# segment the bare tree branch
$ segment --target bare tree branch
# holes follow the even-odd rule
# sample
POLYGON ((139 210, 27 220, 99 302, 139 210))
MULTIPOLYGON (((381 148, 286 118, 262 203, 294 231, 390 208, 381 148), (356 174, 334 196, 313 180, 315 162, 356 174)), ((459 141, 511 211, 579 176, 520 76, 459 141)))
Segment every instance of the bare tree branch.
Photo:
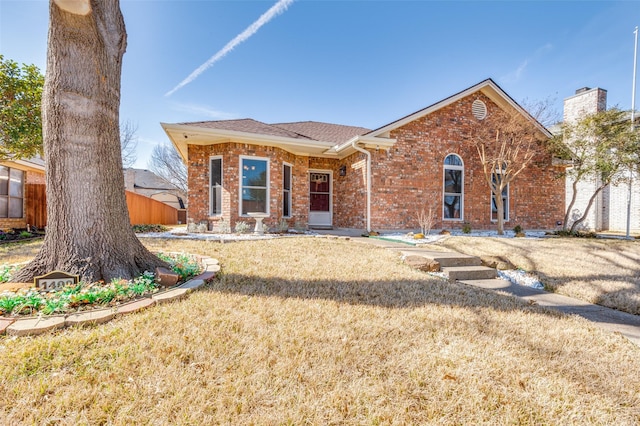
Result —
POLYGON ((126 122, 120 124, 120 137, 122 161, 123 167, 127 168, 133 166, 137 158, 136 150, 138 141, 136 134, 139 126, 133 124, 131 121, 127 120, 126 122))
POLYGON ((154 147, 148 165, 149 169, 166 181, 172 184, 182 191, 186 193, 188 188, 187 173, 187 169, 181 158, 173 146, 159 144, 154 147))

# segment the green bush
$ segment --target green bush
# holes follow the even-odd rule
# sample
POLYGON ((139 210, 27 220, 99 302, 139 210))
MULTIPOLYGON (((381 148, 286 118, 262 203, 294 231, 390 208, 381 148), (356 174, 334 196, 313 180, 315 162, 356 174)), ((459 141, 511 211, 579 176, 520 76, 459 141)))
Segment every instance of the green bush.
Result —
POLYGON ((462 227, 462 232, 465 234, 470 234, 472 230, 470 223, 466 222, 465 222, 462 227))
POLYGON ((163 225, 157 224, 142 224, 140 225, 132 225, 132 229, 133 229, 135 233, 141 233, 162 232, 166 232, 170 229, 163 225))

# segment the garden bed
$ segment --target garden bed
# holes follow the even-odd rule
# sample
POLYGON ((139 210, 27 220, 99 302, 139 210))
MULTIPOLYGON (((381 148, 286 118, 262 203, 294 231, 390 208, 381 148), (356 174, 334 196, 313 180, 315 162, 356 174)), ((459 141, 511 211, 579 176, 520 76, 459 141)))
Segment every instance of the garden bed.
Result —
MULTIPOLYGON (((100 308, 109 308, 131 301, 147 297, 159 291, 160 287, 154 274, 148 271, 133 280, 115 279, 108 283, 102 281, 91 283, 80 283, 66 286, 61 289, 45 291, 30 287, 0 293, 0 316, 21 317, 27 316, 67 314, 100 308)), ((197 258, 186 254, 169 254, 159 253, 158 257, 168 263, 173 271, 181 277, 176 285, 180 285, 192 277, 200 273, 203 269, 197 258)), ((0 283, 10 281, 10 278, 21 266, 5 265, 0 267, 0 283)))
POLYGON ((10 243, 27 241, 40 239, 44 237, 45 233, 44 232, 34 228, 30 229, 12 229, 5 231, 0 230, 0 244, 5 244, 10 243))

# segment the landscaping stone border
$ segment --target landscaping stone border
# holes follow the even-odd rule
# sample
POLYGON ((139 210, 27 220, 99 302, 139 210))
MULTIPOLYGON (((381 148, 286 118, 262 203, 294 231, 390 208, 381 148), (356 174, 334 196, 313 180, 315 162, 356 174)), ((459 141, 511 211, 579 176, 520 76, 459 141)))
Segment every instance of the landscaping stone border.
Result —
POLYGON ((187 296, 187 294, 215 278, 221 268, 217 259, 204 256, 195 256, 203 267, 202 273, 181 284, 143 298, 123 303, 112 308, 106 308, 102 307, 91 310, 71 313, 66 315, 57 315, 19 318, 20 317, 0 317, 0 335, 5 334, 12 336, 30 336, 42 334, 49 331, 65 327, 101 324, 109 321, 116 317, 140 311, 155 305, 179 300, 187 296))

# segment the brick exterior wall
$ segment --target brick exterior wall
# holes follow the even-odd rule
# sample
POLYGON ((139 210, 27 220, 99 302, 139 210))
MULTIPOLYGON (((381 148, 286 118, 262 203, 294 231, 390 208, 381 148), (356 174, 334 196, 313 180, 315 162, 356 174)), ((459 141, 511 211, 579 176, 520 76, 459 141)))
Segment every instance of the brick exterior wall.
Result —
MULTIPOLYGON (((418 229, 417 215, 427 199, 434 203, 437 218, 434 228, 461 228, 466 221, 475 229, 494 229, 497 225, 491 221, 490 190, 485 180, 475 147, 467 138, 470 133, 472 120, 471 105, 475 99, 483 99, 489 111, 498 107, 489 99, 479 92, 392 131, 391 136, 398 141, 390 150, 370 150, 373 168, 372 179, 371 226, 375 230, 405 229, 418 229), (464 162, 464 199, 463 218, 459 220, 443 220, 443 196, 444 158, 451 153, 458 154, 464 162)), ((366 156, 359 151, 341 160, 296 156, 280 149, 240 143, 224 143, 210 146, 189 145, 189 219, 197 223, 207 221, 211 230, 223 219, 233 227, 238 220, 250 220, 239 216, 239 157, 243 155, 270 158, 270 216, 264 220, 265 225, 274 227, 281 218, 282 192, 282 163, 286 162, 293 165, 292 196, 293 203, 291 224, 307 225, 309 201, 308 173, 310 169, 331 171, 333 175, 333 226, 362 229, 366 228, 366 156), (223 160, 223 217, 209 217, 209 160, 210 156, 221 156, 223 160), (346 176, 340 176, 341 166, 346 167, 346 176)), ((508 229, 518 224, 525 229, 553 229, 563 217, 565 197, 564 181, 555 178, 561 170, 554 166, 549 155, 541 153, 530 167, 511 183, 509 190, 509 221, 504 225, 508 229)))
POLYGON ((307 182, 308 176, 309 158, 294 155, 278 148, 266 147, 241 143, 227 143, 207 146, 189 145, 188 183, 189 189, 188 199, 189 207, 187 220, 197 223, 207 222, 211 230, 219 230, 222 222, 226 222, 233 229, 238 220, 253 223, 252 218, 239 215, 239 181, 240 156, 251 156, 269 159, 269 173, 270 187, 269 208, 270 216, 263 221, 264 225, 273 228, 282 220, 283 188, 283 166, 285 162, 292 166, 291 199, 292 197, 291 218, 285 219, 291 228, 297 225, 307 227, 309 196, 307 182), (210 216, 209 211, 209 159, 214 156, 220 156, 222 160, 223 175, 222 212, 222 216, 210 216))
MULTIPOLYGON (((491 221, 491 193, 485 179, 475 146, 466 138, 471 132, 471 122, 476 120, 471 113, 471 104, 476 99, 480 99, 487 105, 488 113, 498 107, 482 93, 476 93, 392 131, 391 136, 397 139, 397 143, 388 153, 384 151, 372 152, 374 191, 372 210, 372 227, 379 229, 414 229, 418 227, 417 215, 428 199, 437 205, 435 229, 457 229, 467 221, 473 229, 494 229, 497 225, 491 221), (458 220, 443 219, 443 190, 444 160, 448 154, 458 154, 464 162, 464 197, 462 218, 458 220)), ((552 165, 551 155, 542 154, 509 185, 509 221, 504 224, 507 229, 519 224, 525 229, 553 229, 558 220, 562 220, 564 211, 564 181, 554 178, 560 170, 552 165)))

